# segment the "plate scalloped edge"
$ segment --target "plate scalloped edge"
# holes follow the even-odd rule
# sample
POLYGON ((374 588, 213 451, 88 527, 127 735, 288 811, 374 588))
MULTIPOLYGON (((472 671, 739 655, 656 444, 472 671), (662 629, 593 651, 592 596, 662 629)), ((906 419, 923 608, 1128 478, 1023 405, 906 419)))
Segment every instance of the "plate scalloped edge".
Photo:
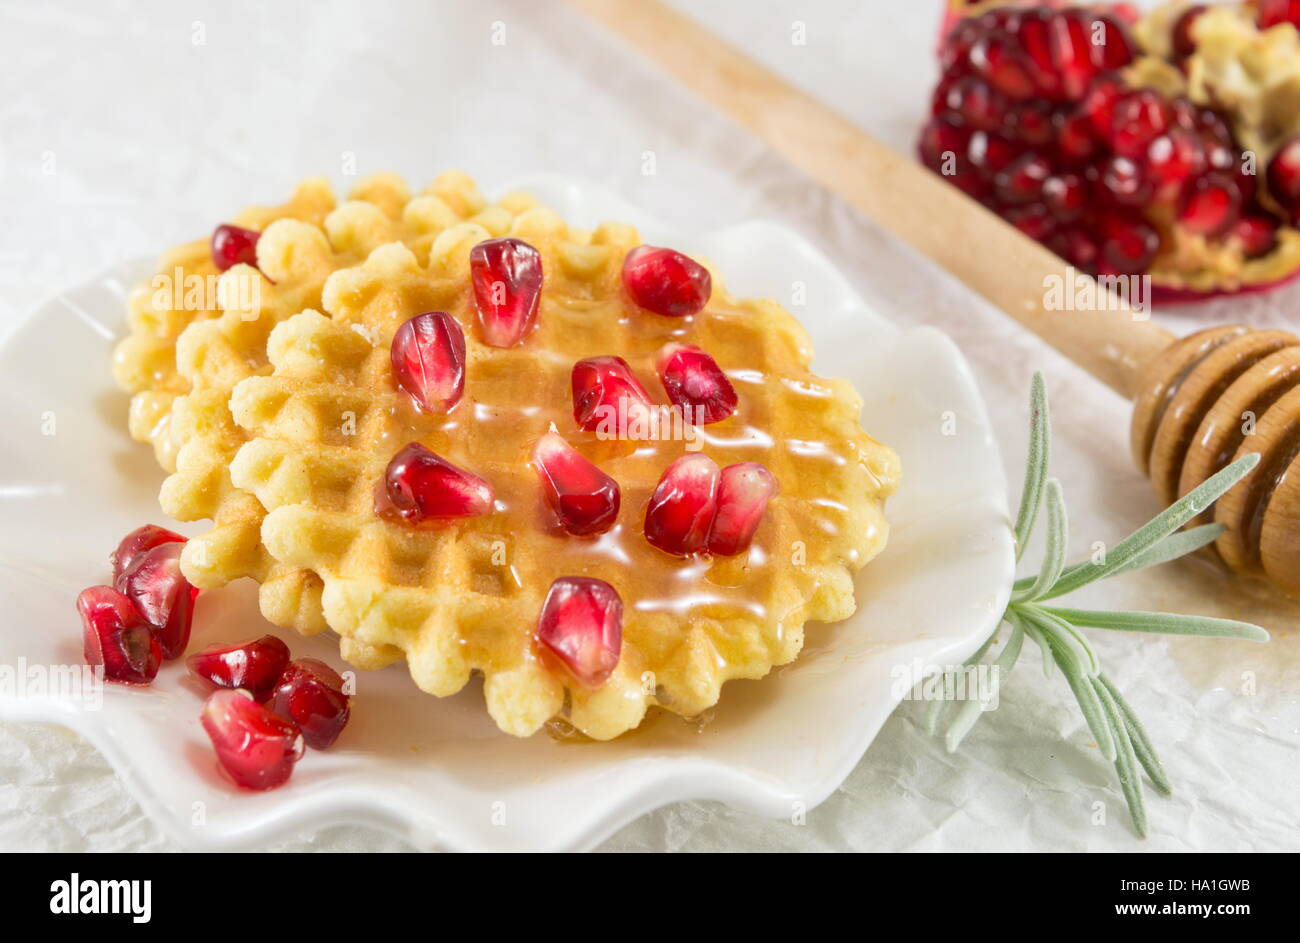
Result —
MULTIPOLYGON (((388 830, 419 846, 459 850, 590 848, 644 813, 678 800, 713 799, 754 814, 781 819, 820 803, 844 782, 900 699, 895 678, 901 666, 959 663, 991 633, 1010 593, 1014 564, 1002 466, 983 403, 965 359, 945 335, 928 327, 902 332, 867 307, 843 276, 807 240, 778 224, 751 221, 688 240, 607 190, 550 175, 522 178, 506 189, 527 189, 580 226, 613 217, 636 224, 648 241, 669 243, 712 258, 735 294, 788 298, 795 281, 803 286, 804 305, 792 308, 813 335, 818 373, 850 378, 864 398, 863 425, 903 456, 904 483, 890 503, 891 544, 858 578, 859 612, 839 624, 809 627, 804 655, 759 682, 730 682, 711 723, 697 728, 666 716, 611 744, 559 744, 538 736, 522 742, 501 736, 484 717, 477 689, 438 702, 414 690, 401 666, 361 678, 356 718, 336 749, 306 757, 286 788, 263 794, 239 793, 216 774, 197 720, 200 692, 172 662, 148 691, 107 686, 100 708, 0 689, 0 718, 70 726, 102 752, 149 816, 181 846, 217 850, 257 847, 324 826, 356 822, 388 830)), ((142 520, 160 520, 155 493, 161 478, 146 448, 127 441, 124 431, 125 397, 112 391, 107 367, 112 325, 119 324, 123 287, 149 270, 133 262, 54 297, 14 331, 0 350, 0 416, 33 427, 33 415, 60 415, 60 433, 0 456, 0 498, 13 513, 0 545, 0 666, 76 664, 80 646, 71 600, 82 586, 102 577, 107 549, 142 520), (56 332, 64 349, 60 384, 38 356, 56 332), (49 467, 64 468, 67 480, 49 480, 49 467), (85 462, 83 455, 111 455, 112 462, 85 462)), ((196 620, 195 645, 259 632, 254 590, 245 581, 206 595, 196 620)), ((340 663, 329 639, 289 639, 296 653, 340 663)))

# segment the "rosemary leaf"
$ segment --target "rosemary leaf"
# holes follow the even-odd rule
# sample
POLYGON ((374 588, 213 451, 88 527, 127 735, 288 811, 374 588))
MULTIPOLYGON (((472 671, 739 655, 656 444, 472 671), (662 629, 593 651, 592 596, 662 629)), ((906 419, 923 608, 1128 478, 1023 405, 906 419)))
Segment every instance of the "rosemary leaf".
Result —
POLYGON ((1042 568, 1033 583, 1015 598, 1018 600, 1032 600, 1048 590, 1058 581, 1064 568, 1068 541, 1068 518, 1060 482, 1050 478, 1046 483, 1045 493, 1048 516, 1046 540, 1047 547, 1042 568))
POLYGON ((1166 796, 1173 795, 1173 788, 1144 727, 1118 689, 1104 674, 1099 674, 1097 679, 1106 689, 1114 701, 1125 724, 1136 755, 1157 791, 1166 796))
POLYGON ((1136 768, 1136 756, 1133 744, 1108 687, 1098 679, 1091 679, 1091 686, 1105 712, 1116 741, 1116 748, 1113 760, 1135 829, 1140 837, 1145 838, 1148 832, 1148 827, 1143 792, 1136 768))
MULTIPOLYGON (((1211 543, 1226 531, 1225 525, 1215 523, 1200 526, 1171 534, 1115 571, 1112 575, 1130 572, 1171 561, 1193 552, 1211 543)), ((1065 568, 1061 575, 1067 577, 1096 565, 1090 561, 1084 561, 1065 568)), ((1021 592, 1033 584, 1036 578, 1029 576, 1017 580, 1013 587, 1016 592, 1021 592)))
POLYGON ((1173 613, 1133 611, 1100 611, 1051 607, 1040 607, 1043 611, 1076 625, 1110 630, 1237 639, 1264 642, 1269 640, 1269 633, 1260 627, 1249 623, 1233 620, 1173 613))
MULTIPOLYGON (((947 730, 945 741, 947 752, 955 752, 966 735, 973 727, 983 713, 983 702, 973 698, 968 698, 947 730)), ((1008 674, 1018 659, 1023 645, 1024 633, 1023 628, 1014 622, 1011 635, 992 665, 993 683, 1000 686, 1003 676, 1008 674)))
POLYGON ((1114 573, 1201 513, 1220 496, 1245 476, 1258 463, 1259 455, 1251 452, 1221 470, 1111 549, 1105 563, 1089 566, 1063 577, 1046 593, 1039 598, 1048 599, 1063 595, 1114 573))
POLYGON ((1040 506, 1050 458, 1050 417, 1045 385, 1041 372, 1035 372, 1031 382, 1030 404, 1031 416, 1027 464, 1021 499, 1014 528, 1016 560, 1020 559, 1028 543, 1040 506))

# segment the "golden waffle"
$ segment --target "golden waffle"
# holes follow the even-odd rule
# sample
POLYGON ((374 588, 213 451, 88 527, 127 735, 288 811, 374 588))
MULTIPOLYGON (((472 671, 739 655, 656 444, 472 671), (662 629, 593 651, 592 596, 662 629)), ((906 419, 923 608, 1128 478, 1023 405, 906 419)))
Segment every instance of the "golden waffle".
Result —
MULTIPOLYGON (((175 470, 175 449, 170 437, 170 410, 176 396, 188 391, 188 383, 176 370, 175 348, 178 337, 193 322, 220 314, 206 285, 220 273, 212 261, 207 238, 176 247, 162 256, 155 276, 135 287, 129 295, 127 316, 128 334, 114 349, 113 373, 120 386, 132 395, 128 428, 135 439, 152 444, 163 470, 175 470)), ((288 203, 276 208, 254 207, 238 213, 229 221, 241 227, 262 231, 276 219, 295 219, 319 225, 336 204, 327 180, 314 177, 301 183, 288 203)))
MULTIPOLYGON (((319 605, 320 581, 315 574, 277 565, 260 546, 260 524, 265 511, 254 497, 231 486, 227 467, 246 437, 229 416, 230 390, 242 379, 269 371, 265 347, 272 326, 304 308, 319 304, 321 290, 329 273, 361 261, 372 248, 399 238, 424 257, 437 232, 470 216, 490 228, 503 231, 511 216, 503 207, 487 207, 471 180, 461 173, 444 174, 423 194, 412 200, 404 181, 393 175, 377 175, 358 184, 349 202, 314 220, 320 209, 334 205, 327 187, 310 181, 264 230, 258 245, 258 268, 235 266, 219 277, 213 306, 168 311, 168 317, 143 324, 167 324, 167 332, 135 332, 123 345, 117 362, 128 363, 135 351, 147 348, 165 365, 163 338, 174 334, 187 315, 190 319, 172 342, 171 371, 155 371, 167 388, 136 394, 146 404, 132 414, 157 416, 142 428, 174 472, 164 483, 159 499, 164 511, 179 520, 213 519, 213 529, 187 543, 182 562, 187 576, 199 587, 212 588, 244 575, 264 582, 261 595, 266 616, 276 623, 311 633, 325 628, 319 605)), ((214 271, 206 244, 196 244, 189 253, 192 269, 214 271)), ((524 197, 515 197, 515 207, 531 205, 524 197)))
POLYGON ((591 738, 608 739, 636 726, 652 704, 691 717, 714 704, 726 679, 760 677, 799 654, 806 620, 842 620, 854 610, 852 574, 882 549, 887 531, 882 505, 900 476, 897 456, 862 432, 857 419, 861 401, 849 383, 810 374, 811 344, 797 321, 772 301, 732 299, 715 273, 712 300, 692 321, 673 320, 629 309, 621 290, 620 265, 639 237, 631 227, 606 223, 589 233, 571 230, 550 210, 534 209, 514 217, 509 231, 541 251, 545 276, 537 328, 520 347, 496 350, 477 341, 467 255, 490 232, 470 222, 439 233, 424 263, 403 244, 380 246, 362 265, 330 275, 323 294, 324 313, 306 311, 276 326, 267 346, 273 372, 240 382, 230 403, 236 422, 253 434, 231 467, 232 480, 268 508, 261 539, 277 561, 321 575, 326 620, 343 638, 344 656, 368 668, 404 653, 416 684, 436 696, 453 694, 480 670, 488 709, 502 731, 525 737, 559 714, 591 738), (683 441, 605 442, 574 429, 569 374, 576 359, 606 354, 622 355, 651 390, 658 390, 654 354, 669 339, 685 340, 709 351, 732 379, 741 398, 737 415, 704 429, 704 451, 720 463, 763 462, 780 482, 748 556, 679 560, 650 547, 642 533, 643 510, 662 472, 685 448, 683 441), (547 668, 535 653, 532 636, 543 599, 555 577, 596 576, 615 586, 625 604, 623 649, 615 674, 593 691, 547 668), (393 453, 414 439, 494 484, 499 510, 484 517, 433 527, 411 526, 376 516, 373 497, 393 453), (598 538, 558 537, 542 524, 540 490, 528 452, 551 423, 622 486, 622 510, 616 527, 598 538), (448 310, 464 327, 468 345, 465 397, 445 416, 416 414, 395 389, 388 346, 403 321, 428 310, 448 310))

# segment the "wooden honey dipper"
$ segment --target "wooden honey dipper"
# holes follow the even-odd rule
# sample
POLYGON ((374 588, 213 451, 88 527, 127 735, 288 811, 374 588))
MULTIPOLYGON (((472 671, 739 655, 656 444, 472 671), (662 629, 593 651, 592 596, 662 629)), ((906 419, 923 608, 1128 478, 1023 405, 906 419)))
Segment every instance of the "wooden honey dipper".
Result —
POLYGON ((1149 476, 1161 500, 1170 503, 1243 453, 1260 452, 1261 462, 1251 475, 1221 498, 1209 515, 1228 528, 1215 545, 1222 559, 1236 572, 1262 576, 1287 593, 1300 596, 1300 335, 1235 326, 1212 327, 1179 340, 1115 296, 1094 312, 1047 310, 1046 279, 1073 275, 1062 260, 915 162, 889 149, 824 105, 791 86, 690 19, 655 0, 569 0, 643 52, 689 88, 739 122, 823 186, 940 265, 1103 382, 1135 402, 1130 436, 1138 466, 1149 476))

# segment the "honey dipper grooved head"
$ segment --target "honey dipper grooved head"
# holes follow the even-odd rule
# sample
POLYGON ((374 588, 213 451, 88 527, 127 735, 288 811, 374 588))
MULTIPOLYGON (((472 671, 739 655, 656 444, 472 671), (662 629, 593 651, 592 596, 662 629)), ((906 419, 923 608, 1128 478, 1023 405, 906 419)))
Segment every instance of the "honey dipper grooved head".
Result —
POLYGON ((1202 330, 1174 343, 1144 369, 1133 414, 1131 440, 1137 464, 1150 478, 1161 500, 1170 504, 1237 458, 1250 452, 1260 454, 1259 467, 1193 523, 1219 522, 1228 529, 1214 545, 1222 558, 1235 571, 1263 576, 1288 593, 1300 595, 1300 468, 1291 473, 1300 455, 1300 337, 1285 331, 1255 330, 1238 325, 1202 330))

